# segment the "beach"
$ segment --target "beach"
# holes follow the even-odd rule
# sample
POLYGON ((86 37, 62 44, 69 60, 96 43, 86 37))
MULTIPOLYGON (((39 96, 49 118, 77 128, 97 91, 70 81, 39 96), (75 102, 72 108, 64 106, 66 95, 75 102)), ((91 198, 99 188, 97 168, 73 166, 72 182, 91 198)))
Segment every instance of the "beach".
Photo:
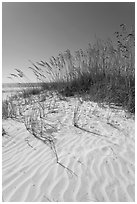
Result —
POLYGON ((33 96, 33 100, 26 99, 28 103, 22 101, 22 105, 16 107, 16 118, 3 119, 2 125, 5 131, 2 138, 2 196, 3 202, 109 202, 131 202, 135 201, 135 122, 134 117, 120 108, 113 106, 111 108, 106 105, 100 105, 94 102, 88 101, 82 101, 77 97, 60 98, 55 94, 50 95, 44 100, 45 94, 37 96, 33 96))

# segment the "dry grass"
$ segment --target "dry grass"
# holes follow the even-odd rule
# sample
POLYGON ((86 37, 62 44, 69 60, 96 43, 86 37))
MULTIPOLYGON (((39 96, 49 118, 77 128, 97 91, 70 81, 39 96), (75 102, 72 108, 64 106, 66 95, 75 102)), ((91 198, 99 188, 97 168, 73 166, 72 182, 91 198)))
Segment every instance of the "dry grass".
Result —
MULTIPOLYGON (((86 51, 80 50, 76 51, 74 57, 68 49, 64 54, 60 54, 57 58, 52 57, 49 63, 43 61, 35 63, 31 62, 32 66, 30 68, 36 76, 38 80, 42 83, 40 88, 31 87, 31 83, 26 82, 28 88, 22 89, 20 94, 10 97, 9 99, 2 102, 2 118, 14 118, 21 117, 28 131, 37 138, 49 146, 54 153, 56 158, 56 162, 64 168, 74 174, 73 172, 61 163, 60 163, 56 149, 55 142, 56 140, 52 133, 58 131, 58 128, 46 123, 47 113, 54 113, 56 108, 56 99, 52 93, 58 93, 58 97, 64 99, 64 98, 76 95, 79 101, 75 108, 73 125, 83 131, 90 132, 96 136, 107 137, 107 136, 92 132, 79 125, 80 109, 84 100, 88 100, 108 104, 114 103, 116 105, 121 106, 133 113, 135 112, 135 71, 134 32, 128 33, 125 26, 121 24, 121 31, 116 32, 117 46, 114 46, 110 39, 106 42, 98 40, 92 47, 90 43, 86 51), (45 94, 40 94, 42 90, 46 90, 45 94), (50 95, 47 94, 49 90, 50 95), (35 102, 35 95, 37 100, 35 102), (25 110, 28 109, 28 112, 25 110)), ((11 76, 20 79, 27 78, 21 70, 17 69, 16 68, 17 74, 11 74, 11 76)), ((110 121, 110 115, 107 119, 107 124, 115 126, 110 121)), ((6 134, 3 128, 2 130, 2 136, 6 134)))
MULTIPOLYGON (((74 57, 68 49, 65 53, 58 54, 58 57, 52 57, 49 62, 50 63, 42 61, 34 63, 30 61, 32 65, 30 68, 34 73, 39 81, 42 82, 41 89, 31 88, 31 84, 26 76, 20 69, 16 69, 17 74, 11 74, 12 78, 17 78, 26 83, 29 88, 24 88, 18 98, 28 98, 32 95, 37 95, 43 90, 53 90, 58 92, 64 97, 73 96, 75 95, 83 97, 83 100, 89 100, 94 101, 100 103, 104 102, 109 104, 113 103, 116 105, 123 107, 130 112, 135 113, 135 43, 135 36, 134 31, 128 32, 126 26, 122 24, 120 27, 120 31, 115 33, 116 35, 116 40, 115 47, 110 39, 106 42, 99 40, 93 45, 89 44, 89 46, 86 51, 80 50, 76 51, 74 57)), ((15 115, 15 105, 12 98, 8 101, 4 101, 2 105, 2 116, 5 118, 10 117, 15 115)))
POLYGON ((74 57, 68 49, 64 54, 62 53, 56 58, 52 57, 49 62, 49 63, 42 61, 36 63, 32 63, 32 67, 29 67, 34 73, 41 83, 43 81, 43 88, 52 90, 56 90, 60 93, 65 96, 73 96, 76 94, 81 95, 88 94, 88 99, 98 102, 107 102, 108 104, 115 103, 115 104, 123 107, 129 111, 135 113, 135 53, 134 46, 135 38, 134 31, 128 32, 126 26, 122 24, 120 27, 120 31, 115 33, 116 35, 116 45, 115 47, 110 39, 106 42, 99 40, 92 46, 90 43, 86 51, 80 50, 76 51, 74 57))
POLYGON ((2 101, 2 118, 6 119, 6 117, 7 119, 9 115, 8 108, 8 101, 6 100, 4 101, 2 101))

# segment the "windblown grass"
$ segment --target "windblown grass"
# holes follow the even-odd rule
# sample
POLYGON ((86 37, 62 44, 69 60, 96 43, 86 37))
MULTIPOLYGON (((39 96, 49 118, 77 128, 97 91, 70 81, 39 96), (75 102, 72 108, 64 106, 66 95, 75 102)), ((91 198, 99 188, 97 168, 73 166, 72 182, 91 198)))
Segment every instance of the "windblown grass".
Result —
MULTIPOLYGON (((86 100, 90 100, 95 101, 100 103, 104 102, 110 104, 114 104, 120 106, 129 111, 133 113, 135 112, 135 38, 134 29, 129 32, 124 24, 121 24, 119 32, 115 32, 116 38, 115 45, 110 39, 105 42, 105 41, 98 39, 94 45, 89 44, 88 48, 84 52, 82 49, 75 52, 74 57, 68 49, 65 53, 60 53, 56 58, 51 56, 49 63, 45 61, 36 62, 36 63, 30 61, 32 66, 29 67, 33 72, 39 81, 42 85, 42 89, 49 90, 53 90, 58 92, 66 97, 68 96, 81 95, 86 100)), ((23 91, 22 94, 23 98, 28 97, 32 94, 39 94, 40 90, 36 90, 32 89, 31 92, 29 89, 23 91)), ((26 78, 26 82, 28 79, 24 73, 20 70, 16 69, 17 74, 13 74, 12 73, 13 77, 17 77, 22 80, 26 78)))
MULTIPOLYGON (((84 100, 94 101, 100 103, 114 104, 123 107, 134 114, 135 110, 135 60, 134 43, 135 39, 134 32, 128 33, 126 29, 125 25, 121 25, 121 32, 116 32, 117 44, 115 47, 110 39, 106 42, 99 40, 92 46, 90 43, 86 51, 80 50, 76 51, 74 57, 68 49, 64 54, 62 53, 56 58, 52 57, 49 63, 42 61, 34 63, 31 61, 32 67, 29 67, 33 72, 41 84, 41 88, 36 87, 32 87, 28 79, 20 69, 16 69, 17 74, 12 74, 10 75, 23 81, 26 79, 27 88, 22 89, 21 93, 11 97, 9 99, 2 102, 2 118, 13 118, 17 119, 19 117, 24 123, 27 130, 35 137, 49 146, 54 153, 58 164, 72 173, 75 174, 72 170, 60 163, 56 149, 56 139, 52 133, 57 132, 61 123, 59 120, 57 124, 52 125, 46 121, 49 113, 55 113, 56 99, 54 96, 54 91, 60 100, 60 95, 64 97, 78 96, 79 102, 76 106, 74 112, 74 126, 82 130, 95 135, 103 137, 107 137, 106 135, 102 135, 89 130, 79 125, 80 109, 84 100), (44 93, 40 94, 42 90, 46 90, 44 93), (33 95, 37 95, 39 96, 31 97, 33 95), (49 90, 50 96, 48 93, 49 90)), ((107 117, 107 123, 114 127, 114 126, 107 117)), ((2 136, 6 134, 3 128, 2 130, 2 136)))
POLYGON ((122 29, 114 34, 116 34, 116 43, 115 47, 110 39, 106 43, 102 40, 98 40, 93 46, 90 44, 86 51, 80 50, 76 51, 74 57, 68 49, 64 54, 62 53, 56 58, 52 57, 49 63, 42 61, 36 63, 32 63, 32 67, 29 67, 34 73, 39 80, 45 84, 45 89, 57 90, 60 93, 65 96, 72 96, 76 94, 84 95, 86 94, 88 95, 88 99, 99 102, 115 103, 115 104, 123 107, 131 112, 135 112, 135 52, 134 48, 135 44, 135 38, 134 31, 128 32, 126 27, 123 23, 120 27, 122 29))

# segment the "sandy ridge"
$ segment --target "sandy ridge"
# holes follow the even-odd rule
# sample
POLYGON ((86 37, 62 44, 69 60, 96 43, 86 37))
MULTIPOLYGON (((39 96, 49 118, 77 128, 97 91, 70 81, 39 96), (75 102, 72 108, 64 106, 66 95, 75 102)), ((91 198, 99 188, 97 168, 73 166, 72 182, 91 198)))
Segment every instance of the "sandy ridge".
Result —
POLYGON ((3 138, 3 200, 6 201, 30 202, 69 201, 85 202, 98 201, 106 202, 107 201, 135 201, 135 179, 134 158, 135 154, 134 125, 134 120, 131 118, 127 119, 123 113, 115 110, 110 110, 100 107, 96 108, 94 103, 92 104, 93 108, 90 114, 88 109, 89 105, 88 102, 81 105, 80 114, 78 126, 89 131, 85 131, 74 126, 73 121, 75 104, 78 103, 75 99, 71 99, 68 101, 58 103, 58 112, 51 112, 46 119, 56 125, 58 131, 52 133, 56 139, 55 144, 60 164, 61 163, 72 171, 71 172, 56 163, 55 155, 49 146, 37 139, 26 130, 24 124, 10 119, 3 122, 3 126, 7 134, 3 138), (115 127, 107 124, 106 115, 107 110, 111 117, 110 123, 116 126, 115 127), (57 118, 60 123, 56 124, 57 118))

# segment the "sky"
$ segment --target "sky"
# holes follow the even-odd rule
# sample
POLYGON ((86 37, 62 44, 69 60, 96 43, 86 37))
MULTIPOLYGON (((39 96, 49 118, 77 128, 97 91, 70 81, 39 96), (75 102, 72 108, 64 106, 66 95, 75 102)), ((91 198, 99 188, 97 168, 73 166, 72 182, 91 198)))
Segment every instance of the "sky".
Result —
POLYGON ((120 24, 125 23, 129 29, 135 24, 135 4, 132 2, 106 2, 108 3, 100 2, 90 2, 86 3, 80 2, 75 3, 73 2, 24 2, 4 2, 2 5, 2 82, 13 82, 7 77, 12 73, 16 73, 15 68, 23 70, 31 82, 36 81, 33 76, 29 71, 28 67, 32 65, 29 60, 36 62, 42 60, 48 62, 51 56, 57 57, 59 53, 69 49, 72 53, 79 49, 86 49, 89 43, 93 44, 95 40, 95 36, 102 39, 112 38, 115 31, 119 31, 120 27, 120 24))

